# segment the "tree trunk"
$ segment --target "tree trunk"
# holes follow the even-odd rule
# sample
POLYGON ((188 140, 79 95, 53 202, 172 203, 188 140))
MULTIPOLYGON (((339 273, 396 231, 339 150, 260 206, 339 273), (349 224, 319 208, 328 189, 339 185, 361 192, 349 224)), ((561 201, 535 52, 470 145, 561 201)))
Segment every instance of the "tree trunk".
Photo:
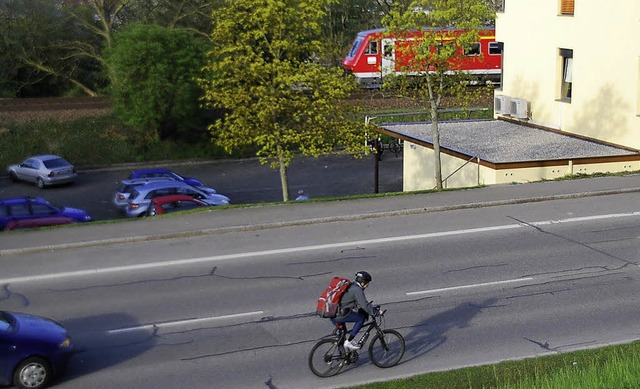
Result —
POLYGON ((438 120, 437 107, 433 103, 431 106, 431 115, 432 121, 431 128, 434 151, 434 169, 436 185, 436 189, 442 189, 443 185, 442 178, 441 164, 440 151, 440 144, 439 135, 438 120))
POLYGON ((281 154, 280 154, 278 158, 279 158, 279 170, 281 182, 282 189, 283 201, 285 202, 289 201, 288 178, 287 170, 287 166, 284 161, 281 154))

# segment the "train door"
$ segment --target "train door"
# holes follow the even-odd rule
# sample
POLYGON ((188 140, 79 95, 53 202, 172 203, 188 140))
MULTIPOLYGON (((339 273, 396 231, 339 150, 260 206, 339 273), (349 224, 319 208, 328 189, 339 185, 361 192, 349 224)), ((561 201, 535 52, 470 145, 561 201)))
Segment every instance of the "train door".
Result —
POLYGON ((381 74, 382 78, 391 74, 395 74, 395 57, 394 40, 386 38, 387 39, 382 39, 382 49, 381 70, 381 74))

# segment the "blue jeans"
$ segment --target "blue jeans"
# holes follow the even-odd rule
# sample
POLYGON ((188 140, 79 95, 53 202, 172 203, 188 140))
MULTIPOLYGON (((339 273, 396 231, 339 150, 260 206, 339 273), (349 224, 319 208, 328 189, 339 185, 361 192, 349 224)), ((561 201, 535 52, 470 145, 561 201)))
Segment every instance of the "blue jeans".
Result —
POLYGON ((350 338, 353 339, 357 334, 362 327, 368 316, 365 312, 361 313, 357 311, 351 310, 348 315, 339 318, 331 319, 333 323, 340 323, 353 322, 354 326, 350 332, 350 338))

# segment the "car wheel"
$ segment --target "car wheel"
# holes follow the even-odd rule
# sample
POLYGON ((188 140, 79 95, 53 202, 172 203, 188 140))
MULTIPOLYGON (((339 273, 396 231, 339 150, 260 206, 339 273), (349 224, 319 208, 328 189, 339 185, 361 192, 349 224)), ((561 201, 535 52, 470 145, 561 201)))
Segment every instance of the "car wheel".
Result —
POLYGON ((49 381, 52 374, 52 370, 48 362, 41 358, 33 357, 26 359, 19 364, 14 373, 13 380, 16 387, 20 389, 34 389, 44 388, 49 381))
POLYGON ((17 174, 15 172, 11 171, 10 173, 10 177, 13 182, 18 182, 19 180, 17 174))
POLYGON ((39 177, 38 177, 36 181, 38 188, 43 189, 45 188, 45 184, 43 179, 39 177))

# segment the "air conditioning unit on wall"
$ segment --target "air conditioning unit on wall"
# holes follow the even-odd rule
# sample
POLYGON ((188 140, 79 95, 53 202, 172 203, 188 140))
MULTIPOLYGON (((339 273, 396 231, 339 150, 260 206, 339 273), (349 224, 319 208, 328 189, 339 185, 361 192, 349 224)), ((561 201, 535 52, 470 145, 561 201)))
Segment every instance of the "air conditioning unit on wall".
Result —
POLYGON ((511 116, 515 117, 519 119, 529 119, 529 103, 527 100, 518 98, 513 98, 510 103, 511 107, 511 116))
POLYGON ((510 110, 511 108, 511 99, 509 96, 501 95, 496 95, 494 98, 494 113, 497 114, 504 115, 508 115, 512 112, 510 110))

